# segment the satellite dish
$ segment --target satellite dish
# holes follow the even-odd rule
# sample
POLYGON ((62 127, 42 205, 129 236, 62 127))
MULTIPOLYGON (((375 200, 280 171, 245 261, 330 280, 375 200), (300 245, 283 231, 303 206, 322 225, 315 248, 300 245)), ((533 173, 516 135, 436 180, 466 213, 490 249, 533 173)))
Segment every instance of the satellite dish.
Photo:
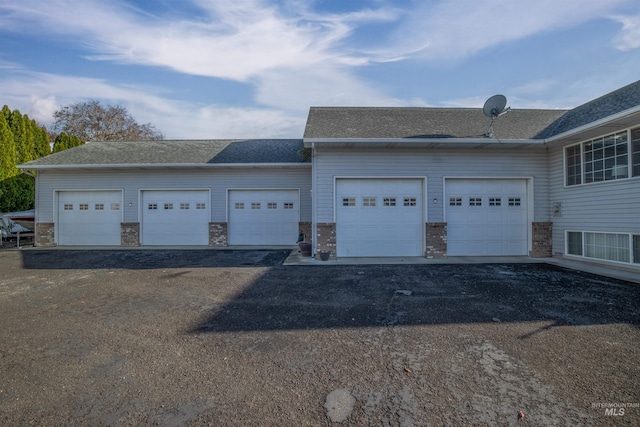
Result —
POLYGON ((484 135, 490 138, 494 138, 493 125, 495 119, 500 116, 506 113, 510 110, 510 107, 506 107, 507 100, 505 96, 499 94, 491 97, 486 101, 483 107, 483 112, 485 116, 489 117, 491 121, 488 132, 484 135))
POLYGON ((493 96, 486 101, 483 108, 483 111, 486 116, 493 119, 505 112, 505 108, 507 101, 506 96, 498 94, 493 96))

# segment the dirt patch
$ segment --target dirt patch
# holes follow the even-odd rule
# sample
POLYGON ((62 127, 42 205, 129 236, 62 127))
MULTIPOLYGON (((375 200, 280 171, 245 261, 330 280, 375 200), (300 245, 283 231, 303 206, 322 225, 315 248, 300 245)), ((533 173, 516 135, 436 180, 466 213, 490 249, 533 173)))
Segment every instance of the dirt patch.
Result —
POLYGON ((514 265, 282 266, 286 251, 87 251, 27 250, 0 252, 0 379, 0 424, 181 425, 416 425, 637 425, 640 421, 640 407, 629 407, 615 415, 598 404, 640 403, 640 289, 637 285, 539 264, 514 265))

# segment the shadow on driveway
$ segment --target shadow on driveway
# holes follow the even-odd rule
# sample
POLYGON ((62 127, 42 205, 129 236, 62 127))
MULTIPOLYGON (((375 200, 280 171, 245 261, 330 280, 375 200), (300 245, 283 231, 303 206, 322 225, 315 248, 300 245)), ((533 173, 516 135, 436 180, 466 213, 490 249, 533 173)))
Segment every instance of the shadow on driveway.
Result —
POLYGON ((397 265, 316 267, 312 266, 271 268, 229 303, 215 307, 190 333, 368 327, 410 325, 521 322, 549 322, 547 329, 555 326, 624 323, 640 326, 640 287, 630 283, 542 264, 484 264, 480 265, 397 265))

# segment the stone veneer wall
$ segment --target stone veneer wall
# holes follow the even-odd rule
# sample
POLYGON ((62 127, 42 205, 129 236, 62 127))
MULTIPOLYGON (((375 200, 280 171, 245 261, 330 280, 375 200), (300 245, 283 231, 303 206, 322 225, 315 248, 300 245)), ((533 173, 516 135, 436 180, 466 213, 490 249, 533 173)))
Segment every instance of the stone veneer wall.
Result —
POLYGON ((121 246, 126 247, 136 247, 140 246, 140 224, 137 222, 122 222, 121 225, 121 246))
POLYGON ((304 234, 305 236, 305 242, 311 242, 312 240, 312 226, 311 222, 299 222, 299 233, 304 234))
POLYGON ((327 251, 331 252, 330 259, 335 259, 337 254, 336 239, 336 223, 318 223, 316 227, 317 227, 317 234, 316 251, 327 251))
POLYGON ((35 228, 35 235, 34 246, 49 247, 55 246, 55 223, 36 223, 35 228))
POLYGON ((434 259, 441 259, 447 257, 447 223, 441 222, 436 223, 426 223, 425 231, 426 235, 426 249, 424 255, 425 258, 434 259))
POLYGON ((214 247, 228 247, 228 224, 225 222, 209 222, 209 246, 214 247))
POLYGON ((552 233, 553 223, 551 222, 532 222, 532 250, 530 254, 531 257, 536 258, 553 257, 552 233))

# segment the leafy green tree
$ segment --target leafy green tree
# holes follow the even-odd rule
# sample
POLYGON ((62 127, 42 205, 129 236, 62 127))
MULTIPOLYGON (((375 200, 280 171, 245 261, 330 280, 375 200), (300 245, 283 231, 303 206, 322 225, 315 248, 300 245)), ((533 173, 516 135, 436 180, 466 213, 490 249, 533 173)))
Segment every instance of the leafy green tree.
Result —
POLYGON ((42 127, 37 124, 35 120, 31 120, 31 127, 34 132, 35 158, 45 157, 51 153, 51 149, 49 140, 49 136, 47 132, 46 128, 42 127))

